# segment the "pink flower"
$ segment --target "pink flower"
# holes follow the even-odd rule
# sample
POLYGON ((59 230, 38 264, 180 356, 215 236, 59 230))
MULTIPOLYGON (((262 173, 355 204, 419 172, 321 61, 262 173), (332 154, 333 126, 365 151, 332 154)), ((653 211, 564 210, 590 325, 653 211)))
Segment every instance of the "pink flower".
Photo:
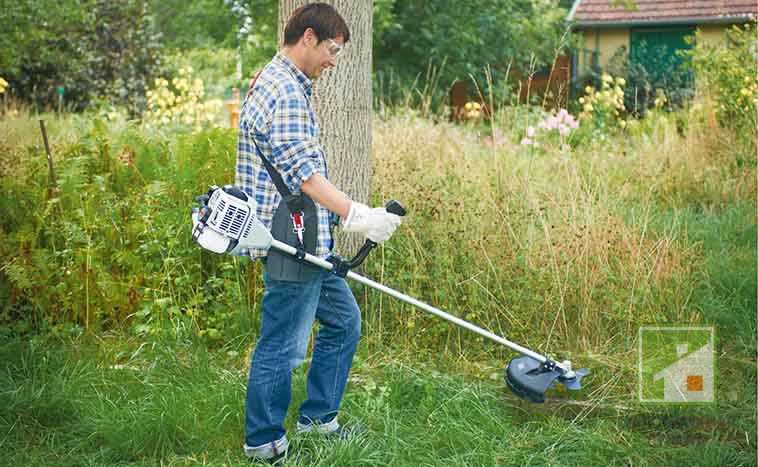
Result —
POLYGON ((523 146, 528 146, 532 144, 533 142, 530 138, 526 137, 522 139, 520 143, 523 146))
POLYGON ((530 127, 527 128, 526 133, 527 137, 529 138, 533 138, 535 134, 535 128, 530 126, 530 127))
POLYGON ((560 124, 558 128, 558 131, 561 136, 565 136, 570 133, 571 129, 566 125, 562 124, 560 124))

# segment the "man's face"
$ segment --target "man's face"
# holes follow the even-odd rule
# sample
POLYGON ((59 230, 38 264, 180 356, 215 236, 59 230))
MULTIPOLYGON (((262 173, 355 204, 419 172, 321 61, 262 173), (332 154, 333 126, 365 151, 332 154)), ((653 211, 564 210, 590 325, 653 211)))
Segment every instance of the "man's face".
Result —
POLYGON ((344 38, 340 35, 333 39, 326 39, 320 42, 310 30, 306 30, 306 45, 308 52, 307 56, 308 58, 305 73, 312 80, 319 78, 325 69, 336 66, 338 57, 344 45, 344 38))

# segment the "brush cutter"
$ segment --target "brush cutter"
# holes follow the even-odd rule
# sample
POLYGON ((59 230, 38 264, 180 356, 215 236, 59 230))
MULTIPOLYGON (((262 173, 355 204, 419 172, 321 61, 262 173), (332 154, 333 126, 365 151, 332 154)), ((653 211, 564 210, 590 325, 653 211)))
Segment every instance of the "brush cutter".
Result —
MULTIPOLYGON (((590 373, 587 369, 573 370, 570 361, 559 362, 506 339, 466 321, 351 271, 362 263, 376 244, 368 239, 353 259, 346 260, 334 255, 325 260, 273 238, 269 230, 255 217, 256 205, 241 189, 231 186, 218 187, 213 185, 207 193, 196 198, 201 207, 192 209, 193 238, 200 246, 216 253, 242 254, 249 249, 274 249, 292 256, 300 260, 331 271, 341 277, 347 277, 412 305, 505 346, 522 355, 510 361, 505 370, 505 382, 515 395, 532 402, 540 403, 545 401, 545 392, 557 383, 569 390, 581 390, 581 379, 590 373)), ((395 200, 386 205, 387 211, 402 216, 406 210, 395 200)))

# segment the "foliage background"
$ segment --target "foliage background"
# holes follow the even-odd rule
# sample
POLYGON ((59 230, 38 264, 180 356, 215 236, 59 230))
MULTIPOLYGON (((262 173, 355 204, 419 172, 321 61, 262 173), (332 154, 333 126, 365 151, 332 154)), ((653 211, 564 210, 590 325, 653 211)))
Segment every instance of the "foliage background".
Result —
MULTIPOLYGON (((375 1, 377 111, 374 119, 373 204, 400 198, 411 211, 399 234, 371 255, 363 274, 528 346, 594 370, 587 389, 579 393, 551 392, 555 402, 538 408, 503 395, 502 364, 509 351, 367 288, 353 288, 364 314, 364 337, 344 407, 348 415, 368 422, 370 435, 335 447, 318 439, 300 438, 301 454, 292 464, 333 465, 565 465, 755 465, 758 310, 756 193, 756 81, 744 63, 754 55, 755 34, 734 32, 735 47, 717 50, 695 47, 691 60, 700 86, 682 106, 654 105, 642 119, 624 112, 625 88, 621 76, 600 77, 607 85, 587 92, 577 127, 563 133, 542 124, 567 111, 513 103, 499 68, 483 90, 500 98, 494 112, 451 123, 439 103, 449 81, 478 74, 483 63, 539 68, 565 43, 560 22, 568 3, 497 1, 511 15, 491 22, 475 8, 497 15, 490 2, 438 3, 471 13, 452 25, 448 12, 405 0, 375 1), (636 405, 636 327, 687 323, 718 327, 718 402, 715 406, 659 409, 636 405), (732 419, 734 430, 725 434, 697 428, 707 446, 679 446, 657 433, 614 424, 628 414, 711 415, 732 419), (415 31, 410 16, 426 14, 425 32, 415 31), (498 41, 498 28, 514 36, 498 41)), ((34 4, 2 4, 0 19, 10 27, 0 35, 0 75, 11 83, 0 91, 0 358, 0 444, 13 465, 238 465, 244 383, 258 324, 262 289, 259 263, 205 252, 190 241, 188 209, 209 184, 233 180, 236 131, 210 123, 201 128, 181 124, 183 115, 149 127, 140 119, 143 94, 159 75, 169 82, 185 73, 203 81, 207 98, 225 97, 275 51, 276 5, 275 1, 123 2, 41 1, 34 4), (46 119, 59 187, 51 190, 38 121, 46 119), (84 112, 38 113, 56 106, 55 86, 66 84, 65 109, 84 112), (126 24, 132 17, 143 33, 132 33, 126 24), (242 77, 237 76, 237 54, 242 57, 242 77)), ((304 399, 304 369, 297 373, 295 399, 304 399)))
MULTIPOLYGON (((191 2, 130 0, 122 2, 103 2, 96 0, 78 0, 19 2, 3 1, 7 6, 0 9, 0 22, 8 26, 0 38, 0 72, 10 82, 16 96, 41 108, 57 106, 56 87, 65 86, 65 105, 75 111, 105 100, 127 105, 133 114, 145 108, 144 94, 155 76, 175 72, 174 59, 183 60, 183 52, 192 50, 197 61, 213 55, 213 61, 194 68, 206 70, 224 70, 224 86, 215 97, 230 97, 231 86, 245 87, 254 72, 276 52, 277 4, 276 0, 200 0, 191 2), (240 77, 236 69, 238 54, 241 62, 240 77)), ((431 67, 437 70, 435 81, 441 85, 430 88, 439 104, 453 80, 473 78, 484 85, 484 65, 493 64, 498 85, 509 64, 540 68, 550 63, 556 51, 565 45, 562 41, 567 1, 559 5, 547 0, 488 0, 421 2, 402 0, 376 0, 374 4, 374 70, 376 92, 398 99, 415 85, 423 87, 430 79, 426 71, 431 67), (426 18, 419 29, 418 17, 426 18)))
POLYGON ((105 2, 94 0, 77 0, 18 2, 4 0, 0 6, 0 23, 4 26, 0 37, 0 72, 9 82, 16 96, 40 109, 47 107, 56 108, 58 104, 58 88, 63 86, 66 109, 80 110, 104 100, 125 106, 134 116, 145 106, 144 93, 147 85, 160 70, 159 36, 146 3, 140 0, 105 2))

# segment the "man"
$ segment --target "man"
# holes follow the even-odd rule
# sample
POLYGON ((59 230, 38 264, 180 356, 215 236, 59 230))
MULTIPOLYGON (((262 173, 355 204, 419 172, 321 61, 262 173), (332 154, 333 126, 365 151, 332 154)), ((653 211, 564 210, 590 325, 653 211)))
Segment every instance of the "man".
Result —
MULTIPOLYGON (((400 218, 382 208, 371 208, 352 200, 328 182, 326 157, 318 139, 319 130, 311 104, 312 84, 324 70, 335 66, 339 55, 351 35, 342 17, 329 4, 313 3, 294 10, 285 27, 283 48, 257 75, 241 108, 236 183, 257 202, 257 216, 272 232, 275 238, 296 233, 295 242, 317 256, 327 259, 333 247, 332 212, 343 219, 342 227, 345 231, 361 233, 377 243, 386 241, 400 223, 400 218), (311 226, 306 220, 304 230, 291 214, 301 210, 302 206, 292 209, 289 193, 300 196, 312 206, 311 226)), ((291 378, 293 370, 302 362, 306 353, 314 320, 318 319, 320 324, 307 381, 307 400, 300 406, 297 432, 316 431, 335 436, 343 434, 337 415, 360 334, 360 311, 353 295, 344 279, 322 269, 306 271, 303 266, 286 263, 273 252, 250 251, 251 258, 265 258, 261 334, 252 358, 247 390, 244 452, 250 458, 271 460, 284 456, 289 446, 283 423, 291 397, 291 378)))

